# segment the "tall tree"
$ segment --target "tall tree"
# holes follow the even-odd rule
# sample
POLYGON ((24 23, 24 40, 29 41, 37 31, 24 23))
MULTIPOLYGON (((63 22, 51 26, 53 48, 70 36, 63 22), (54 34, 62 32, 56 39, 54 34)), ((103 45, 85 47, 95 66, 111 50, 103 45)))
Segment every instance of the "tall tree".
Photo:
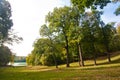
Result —
POLYGON ((66 6, 62 8, 56 8, 52 11, 54 12, 51 12, 47 15, 46 20, 49 24, 49 27, 53 27, 52 28, 54 32, 54 33, 58 35, 59 34, 60 35, 61 33, 64 38, 66 52, 67 60, 66 58, 67 64, 66 66, 69 67, 69 56, 70 58, 69 54, 70 56, 69 49, 69 44, 70 34, 73 26, 71 26, 75 23, 73 23, 76 17, 76 12, 75 14, 72 12, 76 11, 72 8, 70 7, 66 7, 66 6))
MULTIPOLYGON (((78 50, 79 55, 78 53, 79 57, 79 64, 80 66, 84 66, 84 61, 82 55, 81 41, 81 28, 80 23, 82 15, 80 12, 81 11, 77 8, 79 7, 74 7, 76 6, 72 7, 73 10, 71 14, 69 14, 74 16, 74 19, 70 19, 72 20, 71 23, 71 28, 69 41, 70 45, 71 43, 75 45, 76 45, 77 49, 77 50, 73 52, 77 52, 78 50)), ((75 46, 74 47, 75 49, 75 46)))
POLYGON ((8 37, 8 33, 11 28, 13 24, 11 18, 11 7, 8 1, 4 0, 0 0, 0 44, 4 44, 3 43, 8 37))
POLYGON ((56 68, 58 68, 58 62, 57 64, 56 54, 54 53, 59 53, 59 51, 55 45, 54 43, 56 43, 55 38, 56 37, 54 33, 53 35, 53 32, 51 28, 47 27, 48 26, 44 24, 44 25, 41 26, 40 31, 40 35, 47 38, 48 40, 49 38, 50 43, 48 45, 50 49, 50 52, 53 54, 51 54, 53 57, 54 63, 55 61, 56 68), (55 52, 56 51, 58 52, 55 52))
POLYGON ((96 66, 96 59, 97 53, 96 46, 100 43, 101 33, 101 29, 99 25, 100 25, 100 21, 101 21, 100 15, 103 13, 95 10, 90 11, 92 12, 87 12, 82 16, 81 25, 81 29, 82 39, 81 40, 82 44, 87 45, 83 47, 85 48, 84 49, 85 53, 91 53, 91 54, 94 58, 94 62, 96 66))
POLYGON ((68 36, 69 34, 68 33, 70 25, 69 27, 69 19, 70 21, 69 17, 70 18, 68 14, 69 12, 69 8, 67 7, 63 7, 65 8, 59 8, 61 9, 55 8, 53 12, 54 13, 49 13, 47 17, 47 21, 50 22, 50 26, 51 24, 55 31, 55 29, 56 29, 60 31, 61 31, 64 36, 65 42, 65 46, 67 58, 66 62, 67 60, 67 65, 65 66, 69 67, 69 49, 68 40, 68 36))
POLYGON ((102 27, 103 39, 103 44, 105 45, 106 51, 108 57, 108 61, 111 62, 110 53, 109 54, 110 50, 109 45, 112 38, 116 31, 114 27, 114 23, 109 23, 105 25, 102 23, 102 27))

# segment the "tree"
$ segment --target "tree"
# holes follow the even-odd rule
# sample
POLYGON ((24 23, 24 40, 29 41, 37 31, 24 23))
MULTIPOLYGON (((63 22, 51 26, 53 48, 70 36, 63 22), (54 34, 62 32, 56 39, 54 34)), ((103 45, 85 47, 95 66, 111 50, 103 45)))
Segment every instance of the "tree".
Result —
POLYGON ((65 61, 61 58, 63 58, 63 55, 59 53, 62 52, 61 46, 60 45, 62 44, 57 44, 56 42, 52 42, 55 44, 51 44, 51 40, 50 42, 49 38, 41 38, 37 40, 36 40, 34 44, 34 48, 32 52, 31 51, 31 55, 30 53, 28 57, 27 56, 27 61, 28 65, 44 65, 51 66, 56 65, 56 69, 57 68, 59 64, 63 63, 65 61))
POLYGON ((68 39, 68 34, 69 28, 68 30, 69 26, 69 16, 68 18, 69 8, 67 7, 63 7, 65 8, 58 8, 60 9, 56 8, 54 9, 53 13, 49 13, 46 18, 46 19, 49 23, 50 25, 48 26, 53 27, 54 30, 58 31, 64 35, 65 42, 65 46, 67 58, 66 62, 67 60, 67 67, 69 67, 69 52, 68 39))
POLYGON ((108 57, 108 61, 111 62, 110 53, 109 54, 110 50, 110 49, 109 45, 112 38, 115 33, 116 32, 114 26, 113 28, 114 24, 115 23, 110 23, 102 26, 103 39, 103 43, 105 46, 106 52, 108 57))
POLYGON ((87 55, 88 56, 92 56, 94 59, 94 63, 96 66, 96 60, 97 54, 99 50, 97 48, 98 46, 101 42, 101 34, 102 36, 101 31, 101 25, 100 27, 101 18, 100 17, 102 13, 103 12, 97 11, 93 9, 91 12, 85 12, 85 14, 83 14, 80 25, 81 27, 81 36, 82 34, 81 41, 83 49, 83 53, 87 55))
MULTIPOLYGON (((120 4, 119 7, 114 11, 116 12, 114 12, 116 16, 120 15, 120 4)), ((111 0, 115 3, 120 2, 120 0, 111 0)))
POLYGON ((120 6, 116 9, 115 14, 118 16, 120 13, 120 6))
POLYGON ((13 24, 11 18, 11 7, 8 1, 4 0, 0 0, 0 44, 4 44, 3 43, 8 37, 8 33, 11 28, 13 24))
POLYGON ((53 32, 51 28, 47 27, 48 26, 44 24, 44 25, 41 26, 40 31, 40 35, 44 37, 47 37, 49 39, 50 43, 48 45, 50 48, 50 52, 53 54, 51 54, 55 63, 57 69, 58 67, 58 62, 57 64, 56 54, 55 53, 59 53, 59 51, 55 45, 54 43, 56 42, 55 39, 56 35, 55 37, 55 33, 54 35, 53 32), (56 51, 57 49, 57 52, 56 51))
POLYGON ((112 1, 110 0, 71 0, 71 1, 73 5, 73 6, 77 6, 81 11, 85 11, 85 8, 90 8, 97 9, 98 5, 102 10, 104 7, 105 6, 112 1))
POLYGON ((120 49, 120 23, 118 23, 116 29, 112 31, 114 31, 114 33, 110 42, 110 50, 113 51, 119 51, 120 49))
POLYGON ((112 38, 110 44, 110 50, 113 51, 119 51, 120 49, 120 34, 115 34, 112 38))
MULTIPOLYGON (((13 34, 13 30, 10 28, 14 25, 13 24, 11 17, 12 13, 11 15, 11 8, 10 3, 6 0, 0 0, 0 47, 2 51, 1 50, 1 54, 0 58, 3 59, 4 59, 3 61, 5 61, 5 63, 5 66, 7 61, 6 62, 5 59, 6 60, 7 57, 9 56, 10 57, 9 53, 11 52, 9 48, 5 46, 4 47, 4 43, 7 43, 12 44, 13 41, 14 43, 14 41, 18 43, 22 40, 22 38, 17 36, 16 34, 13 34), (9 52, 4 51, 3 48, 7 50, 9 52)), ((9 61, 10 61, 9 58, 7 60, 9 61)))
MULTIPOLYGON (((71 30, 69 34, 70 34, 69 42, 70 46, 72 46, 73 49, 75 49, 74 52, 75 53, 76 51, 78 54, 79 60, 79 64, 80 66, 84 66, 84 61, 82 55, 81 41, 81 30, 80 21, 82 16, 78 8, 79 7, 72 7, 72 11, 70 15, 74 16, 73 20, 72 18, 71 21, 72 19, 71 24, 71 30), (72 43, 74 45, 71 45, 72 43), (75 48, 76 47, 76 50, 75 48), (73 48, 73 47, 74 47, 74 48, 73 48)), ((73 50, 70 50, 71 53, 73 50)), ((74 55, 75 55, 76 54, 74 54, 74 55)))
POLYGON ((120 23, 118 23, 116 28, 117 34, 120 34, 120 23))
MULTIPOLYGON (((71 0, 72 3, 73 3, 73 6, 77 6, 81 10, 82 13, 84 13, 87 7, 87 9, 91 9, 92 10, 92 9, 94 10, 94 9, 98 9, 99 6, 102 9, 104 8, 104 6, 106 6, 108 3, 111 3, 111 0, 71 0)), ((102 33, 103 33, 103 41, 107 51, 107 55, 108 55, 108 61, 110 62, 111 60, 110 60, 110 55, 109 52, 110 50, 109 49, 110 38, 111 38, 112 34, 111 34, 112 32, 111 30, 112 28, 109 27, 109 29, 105 29, 105 28, 107 28, 108 26, 111 26, 107 24, 104 28, 105 30, 107 30, 107 32, 106 31, 104 32, 104 30, 102 29, 102 33), (108 35, 109 38, 106 38, 107 36, 106 35, 108 35), (109 32, 107 33, 107 32, 109 32)), ((119 8, 116 11, 115 13, 116 13, 117 16, 119 14, 119 8)), ((118 2, 118 0, 114 0, 115 1, 118 2)), ((101 25, 103 27, 104 25, 103 24, 101 25)), ((100 21, 102 23, 102 21, 100 21)))
POLYGON ((26 58, 27 65, 35 65, 35 54, 31 53, 32 54, 29 54, 26 58))
POLYGON ((79 21, 76 21, 80 19, 79 18, 80 15, 78 10, 72 7, 66 7, 66 6, 62 8, 56 8, 52 11, 54 12, 49 12, 49 13, 46 18, 47 23, 48 22, 50 29, 51 27, 56 35, 61 35, 61 38, 63 35, 63 42, 66 42, 64 44, 65 46, 64 47, 66 50, 66 54, 67 58, 66 59, 67 63, 66 61, 67 65, 65 66, 69 67, 69 62, 70 62, 69 58, 70 60, 70 54, 69 50, 70 44, 68 43, 70 43, 72 31, 75 29, 73 28, 77 26, 75 25, 80 26, 78 25, 79 21))
POLYGON ((11 60, 12 53, 8 47, 2 45, 1 47, 0 45, 0 66, 6 66, 11 60))

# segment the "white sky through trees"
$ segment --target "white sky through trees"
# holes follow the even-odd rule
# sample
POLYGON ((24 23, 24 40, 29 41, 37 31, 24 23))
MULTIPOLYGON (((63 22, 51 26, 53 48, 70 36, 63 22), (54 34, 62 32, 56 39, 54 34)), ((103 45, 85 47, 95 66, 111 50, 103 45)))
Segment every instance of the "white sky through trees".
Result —
MULTIPOLYGON (((10 2, 12 9, 12 16, 13 22, 14 24, 12 28, 16 31, 14 32, 18 32, 18 36, 20 36, 24 39, 23 40, 20 44, 14 44, 13 46, 9 46, 11 50, 15 53, 16 53, 17 56, 26 56, 31 52, 33 48, 32 46, 35 40, 40 37, 39 34, 39 30, 41 25, 45 23, 45 14, 46 16, 48 12, 53 10, 55 6, 56 7, 61 7, 65 5, 70 5, 70 0, 7 0, 10 2)), ((105 6, 105 11, 103 16, 102 17, 102 18, 106 23, 109 22, 113 21, 120 22, 120 16, 118 16, 116 17, 113 13, 114 11, 120 4, 109 4, 106 8, 105 6)))
POLYGON ((56 7, 60 7, 66 4, 69 5, 69 0, 7 0, 10 2, 12 9, 12 16, 13 22, 14 24, 12 28, 13 28, 15 32, 18 32, 18 36, 20 36, 24 39, 23 40, 20 44, 15 44, 11 46, 9 46, 11 50, 19 56, 27 56, 31 51, 33 49, 32 46, 35 40, 40 37, 39 34, 39 30, 41 25, 45 23, 45 14, 46 16, 48 12, 53 10, 55 6, 56 7))

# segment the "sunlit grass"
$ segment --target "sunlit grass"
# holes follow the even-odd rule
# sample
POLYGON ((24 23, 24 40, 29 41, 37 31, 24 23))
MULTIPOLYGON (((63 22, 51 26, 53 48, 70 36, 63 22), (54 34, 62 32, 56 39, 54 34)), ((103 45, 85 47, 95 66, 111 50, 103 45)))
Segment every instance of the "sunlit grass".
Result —
POLYGON ((36 69, 35 69, 31 71, 31 69, 29 70, 28 68, 26 71, 26 67, 18 67, 12 68, 14 67, 8 68, 1 68, 0 71, 1 71, 0 76, 0 80, 118 80, 120 79, 119 74, 120 76, 120 66, 108 67, 107 69, 106 67, 98 68, 94 66, 95 67, 79 68, 63 68, 57 69, 53 68, 55 69, 51 68, 53 69, 49 68, 49 67, 47 68, 52 70, 40 71, 40 70, 39 68, 37 72, 36 69))
MULTIPOLYGON (((97 62, 97 66, 94 66, 94 61, 92 60, 86 60, 84 61, 85 67, 89 67, 87 68, 94 67, 109 67, 116 66, 120 65, 120 52, 116 52, 117 55, 115 55, 111 56, 111 57, 112 62, 110 63, 108 63, 108 61, 107 57, 104 57, 104 59, 98 58, 96 62, 97 62)), ((73 67, 79 67, 79 62, 73 62, 75 63, 71 63, 70 66, 73 67)), ((58 67, 62 68, 66 67, 65 63, 64 65, 61 65, 58 67)), ((83 66, 82 68, 84 68, 83 66)), ((81 67, 80 66, 80 68, 81 68, 81 67)))
POLYGON ((57 69, 56 70, 55 66, 47 67, 49 66, 36 66, 32 67, 34 66, 20 67, 4 67, 0 68, 0 80, 120 80, 120 54, 116 55, 118 56, 114 56, 111 58, 112 62, 108 64, 108 62, 106 58, 104 59, 97 59, 97 64, 99 65, 95 66, 94 67, 94 62, 93 60, 89 60, 85 61, 85 67, 80 67, 78 62, 71 63, 70 66, 71 66, 70 68, 66 68, 66 65, 59 65, 59 68, 57 69))

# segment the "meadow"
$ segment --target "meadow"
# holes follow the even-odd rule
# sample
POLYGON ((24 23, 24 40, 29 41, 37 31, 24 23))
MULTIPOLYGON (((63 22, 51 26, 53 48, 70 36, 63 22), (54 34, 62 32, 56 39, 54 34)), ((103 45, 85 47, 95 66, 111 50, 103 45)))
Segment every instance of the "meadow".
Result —
POLYGON ((78 63, 78 62, 71 63, 71 67, 67 68, 66 69, 66 65, 60 65, 58 69, 55 68, 55 66, 47 67, 49 66, 34 66, 18 67, 1 67, 0 70, 0 80, 120 80, 120 54, 116 55, 118 56, 114 56, 110 59, 112 59, 112 62, 111 63, 107 63, 107 59, 106 58, 101 60, 102 59, 98 59, 97 61, 98 65, 96 66, 95 67, 92 60, 89 60, 85 61, 85 67, 80 67, 78 63))

